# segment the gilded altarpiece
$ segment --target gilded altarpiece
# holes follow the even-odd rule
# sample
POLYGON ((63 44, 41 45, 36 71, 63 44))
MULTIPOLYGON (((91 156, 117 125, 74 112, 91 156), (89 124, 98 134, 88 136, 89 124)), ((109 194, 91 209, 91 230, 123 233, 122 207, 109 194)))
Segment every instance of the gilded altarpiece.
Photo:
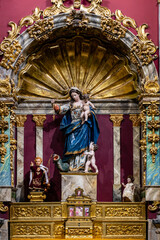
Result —
MULTIPOLYGON (((110 9, 101 6, 101 1, 92 0, 88 8, 76 0, 69 8, 65 7, 62 1, 52 1, 52 6, 47 8, 43 11, 36 7, 32 15, 22 18, 18 24, 10 22, 11 30, 0 46, 3 56, 0 66, 0 100, 1 104, 0 119, 0 188, 3 197, 1 201, 11 201, 11 187, 17 186, 17 201, 20 201, 20 196, 24 200, 23 192, 24 188, 24 164, 26 156, 24 144, 17 143, 19 158, 14 158, 14 151, 16 146, 14 127, 17 118, 17 128, 22 140, 24 140, 25 122, 31 115, 36 123, 37 115, 43 120, 36 136, 41 132, 41 147, 42 143, 43 129, 48 115, 53 115, 53 121, 58 122, 49 100, 53 98, 59 103, 66 103, 69 98, 69 89, 74 86, 79 87, 83 94, 88 93, 96 106, 96 114, 103 115, 108 114, 109 118, 113 123, 114 133, 113 144, 116 150, 113 154, 114 170, 113 176, 114 182, 114 193, 113 200, 121 201, 120 144, 121 125, 126 114, 132 114, 130 120, 133 121, 133 114, 139 115, 141 120, 142 139, 140 140, 142 156, 142 161, 138 160, 136 171, 142 165, 141 173, 143 180, 141 184, 139 179, 138 184, 146 188, 146 201, 160 201, 160 196, 156 193, 159 191, 160 181, 158 172, 160 167, 160 138, 159 111, 160 99, 158 75, 153 61, 156 57, 157 48, 147 36, 146 30, 147 25, 138 26, 134 20, 124 15, 119 9, 112 13, 110 9), (14 159, 18 165, 19 172, 14 171, 14 159), (23 115, 23 127, 18 121, 23 115), (6 185, 10 187, 9 191, 6 195, 6 185), (20 34, 24 26, 28 29, 20 34), (137 36, 133 35, 132 30, 136 31, 137 36), (18 181, 14 182, 17 176, 18 181), (119 119, 117 124, 118 115, 119 119)), ((62 238, 80 235, 84 237, 105 238, 135 238, 146 239, 145 204, 141 203, 107 203, 93 202, 90 198, 89 205, 92 210, 89 218, 90 226, 84 229, 79 228, 81 222, 77 218, 76 228, 67 229, 65 224, 68 219, 68 210, 69 202, 19 203, 11 203, 11 216, 11 239, 40 238, 62 238)), ((36 145, 38 153, 45 156, 45 151, 40 151, 36 145)))

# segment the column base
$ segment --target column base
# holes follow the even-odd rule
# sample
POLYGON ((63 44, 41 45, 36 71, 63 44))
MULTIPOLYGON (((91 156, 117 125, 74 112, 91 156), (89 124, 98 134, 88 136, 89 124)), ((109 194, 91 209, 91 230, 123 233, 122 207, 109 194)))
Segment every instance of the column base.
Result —
POLYGON ((12 200, 12 187, 10 186, 0 186, 0 202, 11 202, 12 200))

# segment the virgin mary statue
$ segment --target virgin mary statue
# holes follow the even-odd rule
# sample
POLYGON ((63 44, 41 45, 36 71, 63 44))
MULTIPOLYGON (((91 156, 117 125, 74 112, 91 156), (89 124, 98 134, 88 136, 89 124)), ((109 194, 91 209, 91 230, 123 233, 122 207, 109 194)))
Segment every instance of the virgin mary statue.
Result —
POLYGON ((61 159, 58 155, 54 155, 54 159, 57 163, 61 171, 79 171, 84 169, 85 164, 87 155, 85 153, 89 148, 90 142, 94 142, 96 144, 98 139, 99 133, 99 129, 98 124, 95 113, 92 107, 89 104, 90 112, 89 116, 86 121, 82 121, 82 113, 84 105, 83 97, 81 92, 77 87, 72 87, 69 92, 70 98, 71 99, 69 103, 61 106, 54 104, 54 110, 59 114, 65 114, 60 125, 60 129, 64 132, 65 136, 65 142, 63 158, 61 159))

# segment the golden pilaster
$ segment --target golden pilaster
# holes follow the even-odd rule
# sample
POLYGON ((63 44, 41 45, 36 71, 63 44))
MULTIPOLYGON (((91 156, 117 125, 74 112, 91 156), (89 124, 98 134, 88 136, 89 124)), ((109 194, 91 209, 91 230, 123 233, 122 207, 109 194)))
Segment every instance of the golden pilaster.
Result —
POLYGON ((46 119, 46 115, 33 115, 33 120, 35 121, 36 125, 36 126, 41 127, 43 127, 43 124, 46 119))
POLYGON ((121 125, 121 123, 123 119, 123 114, 112 114, 114 115, 110 115, 110 119, 113 123, 113 127, 120 127, 121 125))

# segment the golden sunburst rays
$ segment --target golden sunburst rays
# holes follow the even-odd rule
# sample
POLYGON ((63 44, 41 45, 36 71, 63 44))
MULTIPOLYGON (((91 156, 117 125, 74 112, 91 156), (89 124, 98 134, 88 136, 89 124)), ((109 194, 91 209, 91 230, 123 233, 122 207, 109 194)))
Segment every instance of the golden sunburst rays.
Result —
POLYGON ((62 39, 53 44, 46 45, 37 53, 32 54, 29 58, 25 68, 20 72, 18 86, 19 90, 18 95, 23 98, 28 97, 54 98, 59 99, 66 99, 69 97, 68 92, 71 87, 74 86, 78 87, 83 93, 88 93, 90 97, 96 99, 119 98, 124 98, 131 99, 137 97, 138 93, 137 77, 136 73, 131 70, 127 58, 121 56, 108 46, 103 46, 99 40, 95 39, 86 40, 82 37, 76 37, 72 39, 62 39))

